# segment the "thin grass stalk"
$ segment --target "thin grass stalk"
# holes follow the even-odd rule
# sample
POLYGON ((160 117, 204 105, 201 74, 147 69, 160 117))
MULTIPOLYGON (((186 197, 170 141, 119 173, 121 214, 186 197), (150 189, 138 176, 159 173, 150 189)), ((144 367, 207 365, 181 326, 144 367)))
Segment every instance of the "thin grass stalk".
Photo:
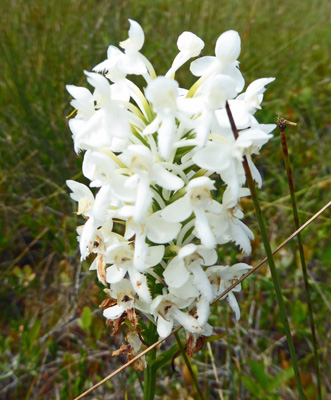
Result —
POLYGON ((190 361, 188 358, 185 348, 184 348, 179 336, 178 332, 175 332, 174 335, 179 347, 182 356, 190 374, 192 378, 195 387, 197 391, 198 396, 200 400, 204 400, 204 396, 199 386, 199 384, 196 376, 193 371, 190 361))
MULTIPOLYGON (((169 335, 165 337, 160 339, 152 345, 147 348, 139 354, 132 359, 104 378, 96 384, 78 396, 73 400, 79 400, 83 398, 97 388, 118 374, 136 361, 143 356, 158 346, 165 341, 174 334, 179 331, 182 327, 178 325, 169 335)), ((302 231, 308 226, 324 212, 327 208, 331 206, 331 201, 330 201, 316 213, 297 230, 294 232, 274 250, 273 250, 272 254, 275 254, 294 238, 298 233, 302 231)), ((213 304, 232 290, 250 275, 257 271, 267 260, 267 256, 259 262, 256 266, 247 273, 237 280, 217 297, 212 304, 213 304)))
POLYGON ((217 371, 213 354, 212 349, 210 342, 207 342, 207 346, 211 361, 212 366, 215 379, 217 384, 220 400, 224 400, 221 387, 221 384, 218 377, 217 371))
MULTIPOLYGON (((316 331, 313 314, 309 283, 308 282, 308 277, 306 261, 305 259, 301 234, 299 231, 297 238, 298 245, 301 263, 304 282, 307 300, 308 312, 313 343, 313 347, 315 362, 317 381, 318 395, 318 399, 321 400, 322 396, 321 389, 321 385, 319 361, 317 340, 316 335, 316 331)), ((296 202, 295 191, 291 167, 289 157, 285 131, 288 122, 284 119, 280 119, 277 124, 280 132, 284 162, 286 168, 287 176, 291 199, 295 228, 298 229, 300 225, 297 207, 296 202)))
MULTIPOLYGON (((284 303, 277 272, 273 257, 271 248, 259 202, 256 191, 255 186, 246 157, 247 156, 243 156, 243 165, 245 172, 246 178, 250 191, 255 211, 258 221, 261 235, 268 261, 273 281, 275 291, 280 311, 280 313, 286 336, 292 361, 293 369, 295 374, 300 400, 305 398, 301 381, 300 374, 296 357, 293 341, 284 303)), ((226 110, 235 139, 239 137, 238 133, 228 102, 226 102, 226 110)))

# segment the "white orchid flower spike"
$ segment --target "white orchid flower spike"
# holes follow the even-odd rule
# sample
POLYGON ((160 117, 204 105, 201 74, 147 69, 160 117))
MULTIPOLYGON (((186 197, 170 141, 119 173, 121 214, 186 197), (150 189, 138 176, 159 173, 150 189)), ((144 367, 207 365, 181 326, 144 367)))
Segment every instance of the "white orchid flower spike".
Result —
MULTIPOLYGON (((262 78, 252 82, 243 93, 245 82, 239 68, 241 41, 238 33, 232 30, 225 32, 217 38, 214 56, 200 56, 205 43, 192 32, 184 31, 177 39, 178 52, 171 65, 165 67, 166 76, 157 76, 151 63, 142 53, 146 35, 137 21, 129 20, 130 26, 127 39, 119 43, 120 48, 109 46, 106 59, 94 67, 92 72, 84 71, 88 82, 93 90, 68 84, 67 89, 73 98, 70 103, 75 109, 70 116, 69 124, 76 152, 85 151, 82 165, 83 179, 87 180, 86 185, 72 180, 67 181, 71 198, 78 203, 77 213, 83 220, 77 231, 81 259, 91 261, 90 271, 95 270, 99 280, 105 287, 106 297, 101 304, 108 325, 112 325, 114 335, 126 319, 135 330, 134 343, 135 352, 140 350, 139 338, 149 332, 148 322, 141 331, 139 320, 143 313, 160 337, 166 337, 174 327, 182 325, 187 333, 188 348, 193 349, 200 335, 212 335, 212 328, 208 321, 212 304, 221 293, 251 268, 248 264, 221 265, 231 242, 247 255, 251 253, 254 234, 245 224, 244 214, 240 206, 241 199, 249 194, 242 162, 245 157, 258 188, 264 183, 253 158, 272 137, 273 124, 259 124, 256 115, 261 106, 266 87, 275 78, 262 78), (189 88, 174 80, 178 70, 193 57, 200 57, 190 63, 190 71, 199 79, 189 88), (230 106, 239 135, 234 137, 226 110, 226 103, 230 106), (137 75, 144 79, 144 83, 139 85, 131 81, 130 75, 137 75)), ((233 292, 241 290, 240 284, 225 297, 238 320, 240 316, 239 304, 233 292)))

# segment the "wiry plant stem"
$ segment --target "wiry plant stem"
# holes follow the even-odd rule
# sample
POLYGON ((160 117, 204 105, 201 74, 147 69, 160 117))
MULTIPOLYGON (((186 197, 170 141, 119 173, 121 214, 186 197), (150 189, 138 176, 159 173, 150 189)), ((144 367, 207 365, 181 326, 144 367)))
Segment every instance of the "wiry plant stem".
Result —
MULTIPOLYGON (((316 330, 314 321, 310 291, 308 279, 307 267, 304 254, 302 239, 301 234, 299 231, 297 238, 302 268, 304 282, 307 299, 308 308, 308 312, 312 336, 317 380, 318 395, 318 399, 321 400, 322 396, 321 391, 321 384, 319 363, 318 350, 316 335, 316 330)), ((288 182, 290 193, 295 226, 297 230, 300 226, 296 200, 292 172, 289 159, 285 130, 288 121, 281 119, 278 121, 278 125, 280 132, 284 161, 286 169, 288 182)))
MULTIPOLYGON (((261 235, 269 265, 272 277, 276 295, 279 306, 281 318, 283 323, 291 357, 300 399, 305 399, 295 352, 291 331, 286 313, 285 306, 279 282, 279 280, 270 245, 265 225, 256 191, 255 186, 246 157, 245 155, 243 158, 243 165, 247 181, 250 191, 260 229, 261 235)), ((228 102, 226 102, 226 109, 227 113, 235 139, 239 137, 238 133, 228 102)))

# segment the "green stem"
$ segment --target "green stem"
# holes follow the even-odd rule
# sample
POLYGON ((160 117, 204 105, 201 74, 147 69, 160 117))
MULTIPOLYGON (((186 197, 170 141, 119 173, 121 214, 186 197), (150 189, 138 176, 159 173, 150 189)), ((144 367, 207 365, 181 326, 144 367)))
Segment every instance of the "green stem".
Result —
POLYGON ((191 364, 189 360, 186 352, 184 347, 183 346, 179 336, 178 332, 175 332, 174 335, 178 344, 180 350, 185 363, 188 369, 193 381, 195 388, 196 388, 199 399, 204 400, 204 397, 199 386, 197 378, 193 371, 191 364))
MULTIPOLYGON (((321 400, 322 396, 321 389, 321 384, 319 362, 318 351, 317 346, 316 331, 313 314, 312 308, 312 304, 308 279, 307 267, 304 254, 301 234, 299 231, 297 238, 302 268, 304 282, 307 299, 308 311, 313 342, 313 346, 316 370, 318 393, 318 399, 321 400)), ((282 147, 284 159, 287 175, 290 193, 295 226, 297 230, 300 225, 296 201, 294 185, 290 163, 286 139, 285 130, 287 124, 285 120, 283 119, 278 122, 278 126, 280 131, 282 147)))
MULTIPOLYGON (((146 354, 146 358, 147 366, 144 372, 144 383, 143 400, 153 400, 155 395, 156 383, 156 369, 154 365, 154 361, 156 357, 156 348, 153 348, 150 352, 146 354)), ((156 325, 151 322, 150 321, 148 329, 148 337, 147 343, 150 345, 156 342, 158 338, 157 330, 156 325)))
MULTIPOLYGON (((292 336, 285 308, 285 306, 274 261, 270 244, 261 210, 254 183, 246 157, 245 155, 243 158, 243 165, 245 172, 246 178, 250 191, 260 229, 261 235, 269 265, 272 277, 281 317, 287 339, 294 372, 295 374, 300 400, 305 398, 302 385, 297 361, 292 336)), ((228 102, 226 102, 226 109, 227 113, 235 139, 239 136, 228 102)))

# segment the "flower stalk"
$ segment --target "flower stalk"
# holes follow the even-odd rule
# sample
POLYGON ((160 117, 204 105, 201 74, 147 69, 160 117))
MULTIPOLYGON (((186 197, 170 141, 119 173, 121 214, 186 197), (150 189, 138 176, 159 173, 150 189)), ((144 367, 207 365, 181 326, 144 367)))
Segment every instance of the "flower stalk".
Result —
MULTIPOLYGON (((155 367, 153 363, 156 357, 156 348, 154 348, 146 355, 146 359, 147 365, 144 374, 143 400, 153 400, 155 395, 156 385, 156 378, 157 372, 155 367)), ((151 344, 155 343, 157 341, 158 337, 156 329, 156 325, 150 321, 148 329, 148 343, 151 344)))

